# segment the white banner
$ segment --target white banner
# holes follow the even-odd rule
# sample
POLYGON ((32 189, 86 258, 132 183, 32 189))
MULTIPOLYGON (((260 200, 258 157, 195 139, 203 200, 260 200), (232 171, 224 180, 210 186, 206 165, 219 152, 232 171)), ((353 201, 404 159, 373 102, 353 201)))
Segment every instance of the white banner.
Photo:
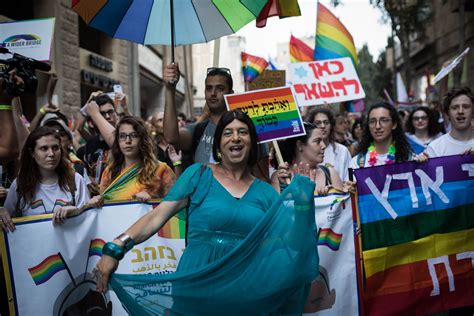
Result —
MULTIPOLYGON (((45 18, 47 19, 42 19, 10 22, 0 23, 0 46, 7 48, 12 53, 16 53, 45 62, 50 61, 51 53, 51 47, 54 30, 55 18, 45 18)), ((1 59, 9 58, 11 56, 6 54, 4 55, 0 54, 1 59)))
POLYGON ((351 59, 347 57, 343 58, 316 61, 299 63, 292 63, 288 64, 290 81, 294 88, 296 98, 298 106, 305 106, 320 105, 325 103, 334 103, 362 99, 366 96, 351 59))
POLYGON ((320 260, 319 265, 320 274, 312 283, 307 303, 305 307, 305 315, 358 315, 358 297, 356 273, 352 208, 350 196, 337 193, 331 193, 327 196, 315 196, 316 223, 319 230, 318 251, 320 260))
MULTIPOLYGON (((76 217, 69 219, 62 225, 52 225, 51 215, 34 216, 22 218, 16 224, 16 231, 12 233, 4 233, 0 239, 8 295, 11 302, 10 315, 62 315, 67 310, 81 310, 95 308, 112 308, 112 315, 127 315, 114 293, 110 291, 105 297, 95 291, 95 284, 91 272, 100 258, 96 250, 104 242, 111 241, 152 208, 151 205, 139 203, 121 203, 123 204, 107 205, 100 209, 91 209, 76 217)), ((184 239, 168 239, 155 235, 147 241, 135 247, 121 260, 117 273, 126 274, 160 274, 169 273, 175 270, 185 246, 184 239)))

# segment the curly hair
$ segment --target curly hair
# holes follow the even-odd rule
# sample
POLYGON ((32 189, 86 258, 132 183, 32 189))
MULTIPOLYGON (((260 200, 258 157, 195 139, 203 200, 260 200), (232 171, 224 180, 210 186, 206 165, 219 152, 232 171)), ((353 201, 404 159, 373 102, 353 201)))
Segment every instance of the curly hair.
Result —
POLYGON ((138 144, 142 166, 138 174, 138 181, 142 184, 146 185, 153 182, 155 177, 155 171, 159 163, 156 157, 154 143, 151 138, 144 123, 141 119, 131 116, 124 116, 116 126, 114 142, 111 149, 112 155, 112 162, 110 165, 110 170, 111 180, 116 178, 120 174, 125 162, 125 158, 119 146, 119 130, 122 125, 127 124, 132 126, 134 130, 139 136, 139 144, 138 144))
POLYGON ((449 111, 449 107, 453 99, 457 97, 462 95, 466 95, 470 99, 473 104, 474 102, 474 96, 470 89, 467 87, 463 87, 461 88, 453 88, 446 93, 443 99, 443 111, 446 113, 450 112, 449 111))
POLYGON ((424 107, 420 106, 415 109, 411 112, 410 113, 407 121, 406 122, 406 131, 411 134, 415 134, 415 128, 413 124, 413 117, 415 112, 421 111, 425 113, 427 115, 428 119, 428 134, 431 138, 432 137, 436 136, 440 131, 440 127, 437 121, 436 115, 434 111, 427 107, 424 107))
MULTIPOLYGON (((37 186, 40 182, 41 176, 38 164, 32 155, 35 149, 37 140, 43 137, 52 136, 61 143, 60 137, 52 127, 43 126, 32 131, 27 138, 20 156, 20 166, 17 181, 17 189, 18 197, 22 199, 22 204, 19 209, 22 209, 33 201, 36 191, 37 186)), ((75 191, 75 174, 74 169, 70 167, 67 156, 67 153, 63 151, 62 146, 60 146, 61 158, 58 165, 55 170, 58 177, 58 183, 62 191, 71 193, 75 191)))
POLYGON ((379 108, 383 108, 389 111, 392 122, 396 124, 396 128, 392 132, 392 141, 396 149, 395 158, 395 162, 401 162, 408 161, 412 153, 412 149, 407 140, 402 127, 402 123, 400 118, 395 108, 386 102, 380 102, 372 105, 368 111, 363 133, 363 137, 358 149, 358 153, 366 154, 370 145, 374 140, 371 134, 369 126, 370 113, 374 110, 379 108))

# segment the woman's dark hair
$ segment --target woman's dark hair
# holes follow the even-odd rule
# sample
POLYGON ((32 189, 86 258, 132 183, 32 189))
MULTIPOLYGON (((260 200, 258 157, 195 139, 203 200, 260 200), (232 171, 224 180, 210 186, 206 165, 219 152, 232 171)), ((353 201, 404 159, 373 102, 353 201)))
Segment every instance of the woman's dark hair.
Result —
POLYGON ((332 110, 327 108, 316 107, 311 110, 308 113, 305 119, 306 122, 313 123, 315 118, 318 114, 323 114, 327 116, 331 126, 330 131, 328 138, 329 138, 329 142, 334 144, 335 140, 334 130, 335 124, 336 123, 334 114, 332 110))
POLYGON ((457 97, 462 95, 466 95, 470 99, 473 104, 474 102, 474 96, 469 87, 463 87, 461 88, 453 88, 446 93, 443 99, 443 111, 446 113, 450 112, 449 111, 449 107, 453 99, 457 97))
POLYGON ((252 121, 245 113, 238 109, 226 112, 221 118, 217 124, 214 136, 213 149, 213 157, 215 161, 219 161, 222 159, 217 155, 220 150, 220 143, 222 138, 222 134, 226 126, 232 122, 232 121, 237 120, 243 123, 248 126, 249 133, 251 140, 251 145, 249 157, 246 165, 252 166, 256 164, 258 160, 259 156, 259 147, 257 143, 258 139, 255 126, 252 121))
POLYGON ((374 110, 379 108, 383 108, 389 111, 392 122, 396 124, 396 128, 392 132, 392 140, 394 145, 396 149, 395 160, 397 162, 402 162, 407 161, 410 157, 412 150, 407 140, 403 130, 401 120, 395 108, 386 102, 381 102, 375 104, 371 106, 367 114, 363 135, 361 143, 359 147, 358 153, 364 154, 367 152, 370 145, 373 142, 373 138, 370 132, 369 125, 370 113, 374 110))
POLYGON ((428 119, 428 134, 431 138, 432 137, 436 136, 440 131, 440 127, 437 121, 436 114, 430 108, 426 107, 418 107, 410 113, 407 121, 406 122, 406 131, 411 134, 415 134, 415 128, 413 124, 413 117, 415 113, 416 112, 421 111, 423 112, 427 115, 428 119))
POLYGON ((355 129, 358 127, 356 126, 360 126, 361 129, 363 129, 363 120, 360 118, 358 118, 354 120, 351 130, 352 138, 355 140, 357 140, 355 134, 355 129))
MULTIPOLYGON (((27 138, 20 156, 20 166, 17 181, 17 188, 18 198, 23 200, 20 210, 32 202, 35 195, 37 186, 40 182, 41 178, 40 170, 36 161, 32 155, 35 149, 37 140, 46 136, 52 136, 58 140, 61 145, 61 139, 54 129, 47 126, 43 126, 32 131, 27 138)), ((62 149, 60 145, 61 158, 55 171, 58 176, 58 183, 62 191, 71 193, 75 191, 75 173, 73 168, 71 168, 68 162, 67 155, 62 149)))
POLYGON ((110 166, 110 170, 111 180, 115 179, 120 174, 125 162, 125 158, 119 147, 119 130, 122 125, 126 124, 131 125, 138 135, 140 140, 138 144, 139 148, 142 167, 139 173, 138 178, 139 182, 143 184, 151 183, 154 177, 157 164, 157 159, 154 152, 155 149, 154 144, 148 132, 144 123, 141 119, 131 116, 124 116, 116 126, 114 142, 112 146, 112 156, 113 160, 110 166))
MULTIPOLYGON (((297 146, 296 145, 297 141, 300 141, 306 145, 312 133, 312 131, 317 128, 314 124, 306 122, 303 123, 306 134, 301 136, 289 138, 284 140, 278 141, 283 160, 291 164, 293 163, 296 157, 297 146)), ((278 164, 274 158, 274 163, 273 165, 275 169, 278 168, 278 164)))

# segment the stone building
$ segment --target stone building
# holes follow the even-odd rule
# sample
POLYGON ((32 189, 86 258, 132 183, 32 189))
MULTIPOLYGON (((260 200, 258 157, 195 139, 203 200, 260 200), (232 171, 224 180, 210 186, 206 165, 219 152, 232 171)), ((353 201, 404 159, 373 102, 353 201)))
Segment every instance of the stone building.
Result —
MULTIPOLYGON (((87 26, 77 14, 71 8, 71 0, 18 0, 16 1, 2 1, 0 5, 0 22, 55 17, 55 25, 51 61, 52 71, 58 75, 58 81, 53 100, 57 102, 62 111, 68 115, 76 113, 86 101, 91 92, 99 89, 105 92, 111 92, 114 84, 120 84, 128 97, 129 111, 135 115, 145 117, 164 108, 164 93, 162 75, 163 65, 170 62, 170 48, 162 46, 144 46, 121 40, 113 39, 101 32, 87 26)), ((181 71, 183 75, 177 88, 177 104, 178 110, 190 115, 192 110, 192 68, 191 47, 177 47, 175 51, 176 59, 180 64, 181 71)), ((35 96, 24 96, 22 100, 26 117, 31 119, 39 108, 46 103, 46 89, 50 74, 37 72, 39 83, 35 96)))
MULTIPOLYGON (((417 38, 413 39, 410 55, 414 72, 414 77, 412 81, 412 90, 414 93, 414 98, 425 100, 426 97, 425 90, 428 84, 427 79, 427 75, 432 77, 440 71, 444 63, 458 56, 460 52, 461 31, 464 38, 464 48, 470 47, 471 48, 463 63, 457 67, 463 67, 463 74, 461 80, 461 85, 465 85, 474 90, 474 1, 464 1, 464 18, 463 22, 460 15, 460 5, 463 1, 453 0, 434 0, 431 5, 432 13, 432 20, 426 25, 424 38, 417 38)), ((400 49, 395 50, 396 63, 398 70, 403 65, 400 49)), ((448 87, 453 86, 453 76, 451 72, 448 79, 448 87)))

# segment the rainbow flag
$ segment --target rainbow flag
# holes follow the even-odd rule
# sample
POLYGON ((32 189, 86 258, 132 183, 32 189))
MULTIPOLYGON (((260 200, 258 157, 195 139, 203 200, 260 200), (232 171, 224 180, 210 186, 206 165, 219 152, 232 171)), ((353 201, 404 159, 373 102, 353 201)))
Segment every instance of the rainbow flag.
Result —
POLYGON ((339 234, 334 232, 334 231, 329 228, 325 228, 320 230, 318 241, 318 246, 326 246, 332 250, 335 251, 339 250, 339 249, 343 235, 344 234, 339 234))
POLYGON ((473 263, 474 241, 474 155, 462 155, 428 159, 427 163, 420 164, 411 162, 354 170, 357 179, 358 205, 358 215, 361 231, 359 254, 363 259, 363 268, 359 272, 359 282, 366 315, 425 315, 474 304, 474 267, 473 263))
POLYGON ((135 194, 143 190, 138 181, 138 174, 141 167, 141 163, 135 163, 130 166, 126 169, 121 172, 109 185, 102 193, 103 198, 108 201, 113 200, 124 200, 129 199, 135 194))
POLYGON ((246 82, 250 82, 260 75, 269 65, 267 61, 263 58, 245 53, 246 52, 241 52, 242 66, 243 75, 246 82))
POLYGON ((352 59, 355 67, 357 67, 358 61, 357 54, 352 36, 340 21, 325 6, 318 2, 317 24, 316 29, 316 36, 314 54, 314 60, 321 60, 348 57, 352 59))
POLYGON ((34 281, 37 286, 49 280, 53 275, 62 270, 66 270, 66 266, 59 254, 52 255, 43 260, 41 263, 34 267, 28 268, 28 270, 34 281))
POLYGON ((89 256, 90 257, 95 255, 98 256, 102 256, 102 249, 105 244, 105 241, 97 238, 98 239, 95 239, 91 240, 88 257, 89 256))
POLYGON ((70 203, 67 201, 65 201, 61 199, 57 199, 55 202, 54 206, 58 205, 61 206, 66 206, 70 203))
POLYGON ((38 199, 40 200, 33 201, 30 206, 31 206, 32 209, 35 209, 41 206, 45 207, 44 206, 44 204, 42 199, 38 199))
POLYGON ((240 0, 240 2, 246 6, 249 10, 257 16, 256 22, 256 26, 260 28, 265 27, 268 17, 279 16, 280 19, 283 18, 295 16, 300 16, 301 12, 297 0, 240 0))
POLYGON ((296 38, 292 35, 291 35, 289 44, 290 60, 292 63, 295 62, 304 62, 313 61, 314 54, 314 50, 301 40, 296 38))
POLYGON ((165 238, 172 239, 184 239, 186 236, 186 224, 185 220, 178 218, 178 216, 173 216, 158 232, 158 236, 165 238))

